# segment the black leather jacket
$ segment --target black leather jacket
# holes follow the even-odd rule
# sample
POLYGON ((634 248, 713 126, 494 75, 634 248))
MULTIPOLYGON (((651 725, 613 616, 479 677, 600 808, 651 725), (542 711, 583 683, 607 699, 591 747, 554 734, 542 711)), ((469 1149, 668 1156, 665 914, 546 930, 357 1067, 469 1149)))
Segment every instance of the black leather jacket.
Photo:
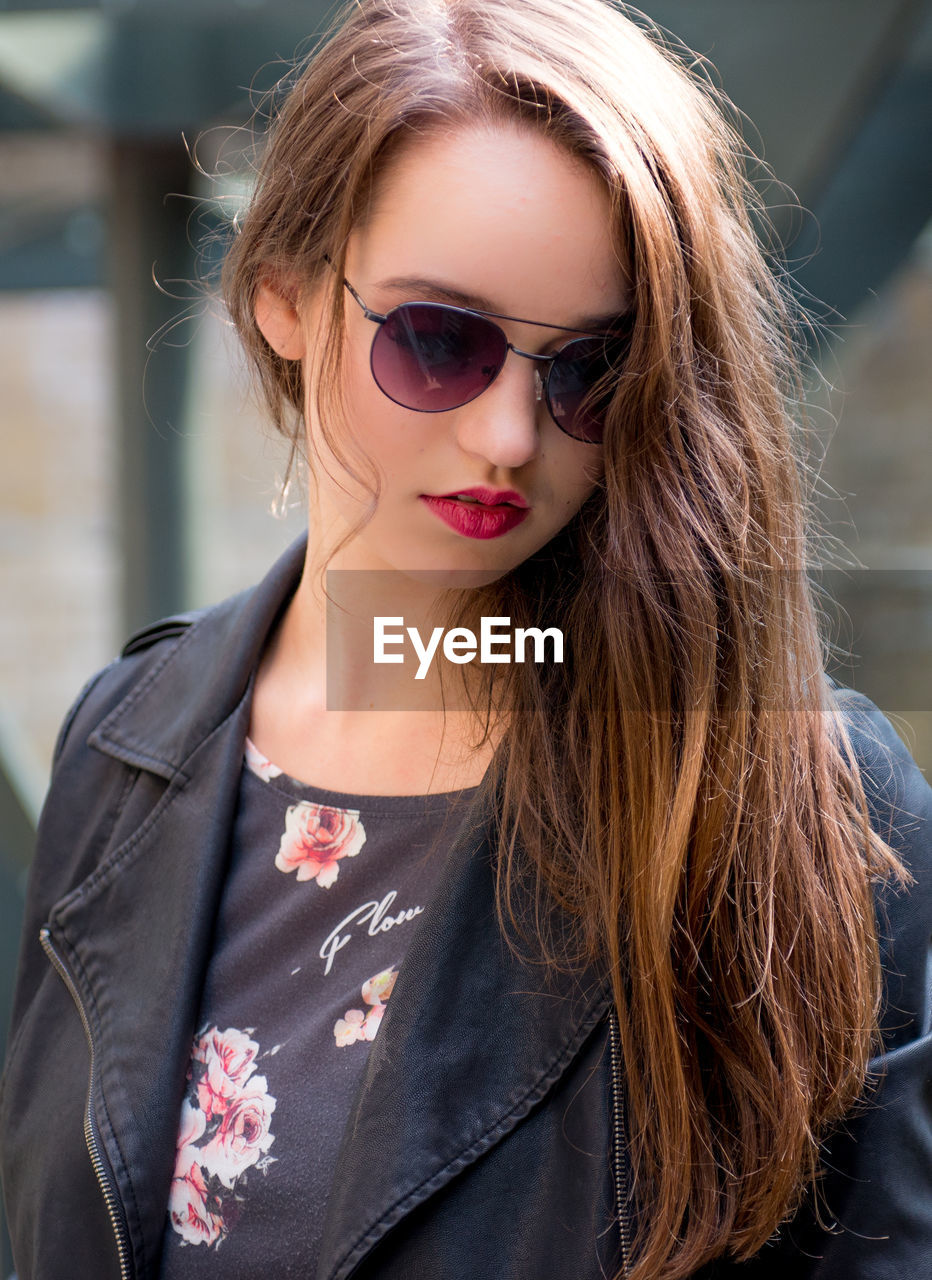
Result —
MULTIPOLYGON (((19 1280, 152 1280, 157 1274, 185 1071, 225 868, 254 674, 266 637, 297 584, 304 553, 300 542, 286 553, 259 587, 204 613, 166 622, 142 634, 84 689, 61 731, 32 874, 0 1113, 3 1182, 19 1280)), ((626 1155, 623 1070, 607 987, 594 972, 545 981, 541 969, 522 965, 502 942, 494 916, 488 835, 496 800, 484 784, 450 857, 442 891, 420 920, 348 1123, 328 1206, 317 1279, 598 1280, 625 1262, 633 1219, 626 1155)), ((918 879, 914 890, 880 900, 887 983, 885 1081, 871 1103, 831 1145, 825 1195, 842 1230, 823 1232, 805 1209, 752 1263, 709 1267, 702 1276, 755 1280, 918 1280, 932 1277, 932 1049, 929 958, 932 929, 931 793, 886 721, 866 700, 851 697, 854 738, 872 797, 874 823, 901 851, 918 879)))

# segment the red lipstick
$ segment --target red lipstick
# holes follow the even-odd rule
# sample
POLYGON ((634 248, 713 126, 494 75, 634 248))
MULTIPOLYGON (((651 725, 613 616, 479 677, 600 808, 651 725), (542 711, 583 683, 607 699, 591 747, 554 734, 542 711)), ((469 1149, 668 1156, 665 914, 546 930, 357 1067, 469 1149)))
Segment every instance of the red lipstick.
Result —
POLYGON ((510 505, 526 510, 530 504, 515 490, 493 490, 480 486, 475 486, 470 488, 454 491, 439 497, 448 498, 463 497, 472 498, 484 506, 510 505))
POLYGON ((502 536, 525 519, 529 511, 529 503, 515 490, 493 490, 477 486, 440 496, 420 495, 427 506, 452 529, 464 536, 483 540, 502 536))

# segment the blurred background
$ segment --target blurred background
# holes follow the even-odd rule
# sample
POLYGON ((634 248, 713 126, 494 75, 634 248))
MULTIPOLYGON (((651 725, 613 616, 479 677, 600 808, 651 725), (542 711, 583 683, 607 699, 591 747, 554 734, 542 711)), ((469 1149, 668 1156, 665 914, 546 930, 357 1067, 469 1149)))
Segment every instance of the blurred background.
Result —
MULTIPOLYGON (((129 631, 170 611, 211 603, 256 580, 303 527, 302 495, 278 500, 286 452, 263 425, 220 307, 191 281, 216 267, 218 233, 248 188, 247 131, 255 96, 275 83, 300 44, 320 29, 331 6, 312 0, 129 0, 0 2, 0 603, 0 1029, 4 1028, 24 878, 58 724, 86 677, 116 654, 129 631)), ((932 765, 932 451, 929 424, 932 357, 932 0, 645 0, 646 13, 714 64, 722 86, 745 116, 745 137, 776 173, 766 193, 798 282, 834 330, 816 350, 823 385, 813 388, 814 465, 819 471, 823 523, 849 548, 851 570, 827 574, 825 584, 843 605, 836 637, 850 653, 839 674, 883 706, 924 768, 932 765)))

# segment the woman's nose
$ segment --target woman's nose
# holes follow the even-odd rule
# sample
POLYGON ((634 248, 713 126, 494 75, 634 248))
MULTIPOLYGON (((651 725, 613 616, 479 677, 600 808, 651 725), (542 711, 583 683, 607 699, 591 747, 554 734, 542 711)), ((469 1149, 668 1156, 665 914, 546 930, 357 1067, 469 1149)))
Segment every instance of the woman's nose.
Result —
POLYGON ((504 366, 495 380, 479 397, 457 410, 456 432, 461 447, 467 452, 479 455, 494 465, 506 469, 518 468, 532 459, 539 452, 541 411, 544 407, 541 376, 536 363, 510 352, 504 366))

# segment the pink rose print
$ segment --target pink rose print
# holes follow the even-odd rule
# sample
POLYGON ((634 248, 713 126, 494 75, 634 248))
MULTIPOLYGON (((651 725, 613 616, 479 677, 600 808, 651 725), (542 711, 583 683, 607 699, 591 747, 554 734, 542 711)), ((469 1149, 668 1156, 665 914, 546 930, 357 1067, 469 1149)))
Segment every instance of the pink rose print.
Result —
POLYGON ((223 1115, 230 1102, 255 1069, 255 1058, 259 1046, 243 1032, 230 1028, 221 1033, 215 1027, 196 1042, 191 1064, 199 1062, 206 1068, 197 1084, 198 1103, 208 1120, 218 1115, 223 1115))
POLYGON ((334 1035, 337 1046, 342 1047, 360 1041, 373 1041, 384 1012, 384 1006, 379 1005, 373 1008, 365 1015, 362 1010, 354 1009, 347 1011, 345 1017, 337 1020, 334 1026, 334 1035))
POLYGON ((222 1218, 208 1209, 208 1187, 197 1162, 193 1159, 187 1171, 179 1175, 177 1169, 170 1188, 169 1212, 172 1225, 186 1243, 211 1245, 219 1241, 223 1228, 222 1218))
POLYGON ((337 1046, 342 1047, 354 1043, 359 1039, 365 1038, 361 1031, 366 1017, 360 1009, 350 1009, 343 1018, 338 1020, 334 1026, 334 1033, 337 1046))
POLYGON ((206 1171, 217 1176, 226 1187, 232 1188, 237 1177, 254 1164, 266 1153, 274 1140, 269 1130, 271 1118, 277 1101, 268 1094, 266 1079, 261 1076, 254 1076, 236 1098, 232 1100, 212 1138, 200 1151, 201 1164, 206 1171))
POLYGON ((376 975, 363 984, 361 991, 363 1000, 367 1005, 376 1006, 384 1004, 389 998, 394 988, 399 972, 393 967, 376 975))
POLYGON ((204 1134, 206 1127, 206 1118, 204 1112, 195 1107, 186 1099, 183 1103, 181 1121, 177 1142, 177 1153, 175 1177, 180 1178, 185 1176, 190 1162, 196 1156, 190 1149, 204 1134))
POLYGON ((247 736, 245 743, 245 760, 248 768, 264 781, 268 781, 272 778, 282 775, 283 771, 260 752, 247 736))
POLYGON ((358 811, 339 809, 302 800, 286 810, 286 827, 274 865, 285 874, 297 870, 297 881, 314 879, 321 888, 330 888, 338 877, 340 859, 358 855, 367 838, 358 811))
POLYGON ((185 1245, 220 1246, 240 1210, 246 1171, 254 1167, 264 1174, 276 1159, 267 1154, 274 1140, 270 1127, 277 1100, 269 1094, 266 1077, 254 1074, 259 1047, 248 1032, 229 1027, 223 1032, 213 1025, 194 1038, 189 1066, 187 1094, 182 1106, 177 1142, 176 1165, 169 1198, 169 1221, 185 1245))
POLYGON ((362 1032, 362 1038, 368 1041, 374 1040, 384 1013, 384 1005, 378 1005, 370 1010, 366 1016, 361 1028, 362 1032))
POLYGON ((379 973, 365 982, 361 989, 362 999, 370 1007, 367 1013, 359 1009, 348 1010, 345 1015, 334 1024, 334 1034, 337 1047, 343 1047, 361 1041, 371 1042, 375 1037, 385 1011, 385 1005, 394 988, 398 971, 393 967, 379 973))

